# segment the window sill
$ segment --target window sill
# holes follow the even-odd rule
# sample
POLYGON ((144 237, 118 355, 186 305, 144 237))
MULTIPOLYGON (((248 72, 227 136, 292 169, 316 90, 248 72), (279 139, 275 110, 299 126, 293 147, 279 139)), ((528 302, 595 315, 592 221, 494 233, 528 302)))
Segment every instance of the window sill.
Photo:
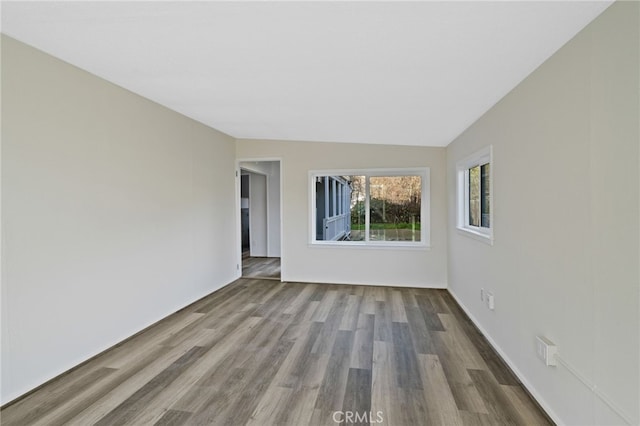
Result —
POLYGON ((324 242, 312 242, 307 245, 311 248, 322 248, 355 249, 371 249, 378 250, 382 249, 387 250, 391 249, 394 250, 430 250, 431 246, 424 243, 417 244, 415 243, 405 243, 401 242, 393 243, 386 242, 374 243, 367 243, 355 241, 347 242, 339 242, 328 241, 324 242))
POLYGON ((460 235, 463 235, 476 240, 492 246, 494 241, 493 236, 491 235, 476 231, 472 229, 460 227, 457 227, 457 230, 460 235))

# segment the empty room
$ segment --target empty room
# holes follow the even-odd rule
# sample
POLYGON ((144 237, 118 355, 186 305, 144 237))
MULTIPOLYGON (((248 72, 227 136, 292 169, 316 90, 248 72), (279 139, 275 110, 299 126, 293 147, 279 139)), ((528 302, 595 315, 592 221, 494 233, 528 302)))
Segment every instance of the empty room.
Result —
POLYGON ((1 2, 1 341, 0 424, 15 425, 640 425, 640 5, 639 1, 187 1, 1 2))

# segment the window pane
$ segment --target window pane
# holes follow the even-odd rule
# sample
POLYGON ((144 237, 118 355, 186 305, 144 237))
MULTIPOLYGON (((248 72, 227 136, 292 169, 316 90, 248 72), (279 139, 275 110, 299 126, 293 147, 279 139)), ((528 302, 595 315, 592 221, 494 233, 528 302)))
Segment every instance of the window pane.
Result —
POLYGON ((350 228, 351 232, 349 240, 353 241, 365 241, 365 220, 366 216, 365 203, 366 196, 365 189, 365 176, 349 176, 350 182, 350 192, 351 190, 349 209, 347 212, 350 216, 350 228))
POLYGON ((488 228, 490 227, 490 164, 485 164, 481 166, 481 226, 488 228))
POLYGON ((324 235, 323 233, 324 227, 323 223, 326 216, 327 216, 328 198, 327 190, 328 186, 326 184, 327 178, 323 176, 321 177, 316 177, 315 184, 316 210, 316 240, 324 240, 324 235))
POLYGON ((364 176, 315 176, 315 193, 316 215, 315 232, 317 241, 365 240, 363 232, 358 230, 357 235, 351 235, 351 221, 364 229, 365 220, 364 211, 364 176), (350 188, 356 187, 355 192, 350 188))
POLYGON ((422 184, 420 176, 386 176, 384 177, 370 177, 370 233, 369 237, 371 241, 421 241, 421 225, 420 221, 422 184))
POLYGON ((480 226, 480 166, 475 166, 477 167, 470 168, 468 173, 469 179, 468 186, 469 184, 469 225, 474 226, 480 226))
POLYGON ((334 204, 335 194, 334 196, 335 190, 335 178, 333 177, 327 177, 328 181, 329 199, 328 197, 329 209, 329 217, 333 217, 334 215, 334 204))

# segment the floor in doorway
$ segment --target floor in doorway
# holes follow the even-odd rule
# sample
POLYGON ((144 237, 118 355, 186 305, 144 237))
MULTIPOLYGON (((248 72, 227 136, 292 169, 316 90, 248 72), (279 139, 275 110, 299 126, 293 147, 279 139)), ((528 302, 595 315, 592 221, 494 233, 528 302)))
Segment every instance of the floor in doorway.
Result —
POLYGON ((274 279, 281 280, 281 262, 280 258, 266 257, 247 257, 242 259, 242 276, 246 278, 253 278, 274 279))

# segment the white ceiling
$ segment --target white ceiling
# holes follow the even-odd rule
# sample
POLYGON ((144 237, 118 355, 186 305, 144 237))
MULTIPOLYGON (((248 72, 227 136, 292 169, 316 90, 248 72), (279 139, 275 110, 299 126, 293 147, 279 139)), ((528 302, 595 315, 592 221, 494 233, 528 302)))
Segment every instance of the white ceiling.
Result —
POLYGON ((441 2, 198 2, 176 1, 166 2, 2 2, 2 32, 181 113, 238 138, 250 138, 439 146, 448 144, 609 5, 611 1, 441 2))

